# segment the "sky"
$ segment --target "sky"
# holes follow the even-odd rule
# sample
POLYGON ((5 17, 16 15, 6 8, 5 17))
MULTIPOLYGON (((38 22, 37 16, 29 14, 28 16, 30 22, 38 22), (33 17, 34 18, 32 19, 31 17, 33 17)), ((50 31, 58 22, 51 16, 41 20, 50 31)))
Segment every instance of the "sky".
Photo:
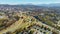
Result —
POLYGON ((60 3, 60 0, 0 0, 0 4, 12 4, 10 5, 19 4, 45 4, 56 3, 60 3))

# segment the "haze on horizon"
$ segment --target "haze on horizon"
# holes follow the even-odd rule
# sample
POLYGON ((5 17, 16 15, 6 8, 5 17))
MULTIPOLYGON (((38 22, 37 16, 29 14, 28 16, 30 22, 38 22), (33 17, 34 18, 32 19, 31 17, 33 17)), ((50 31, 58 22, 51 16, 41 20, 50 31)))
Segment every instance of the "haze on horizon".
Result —
POLYGON ((0 4, 9 4, 13 5, 18 4, 45 4, 56 3, 60 3, 60 0, 0 0, 0 4))

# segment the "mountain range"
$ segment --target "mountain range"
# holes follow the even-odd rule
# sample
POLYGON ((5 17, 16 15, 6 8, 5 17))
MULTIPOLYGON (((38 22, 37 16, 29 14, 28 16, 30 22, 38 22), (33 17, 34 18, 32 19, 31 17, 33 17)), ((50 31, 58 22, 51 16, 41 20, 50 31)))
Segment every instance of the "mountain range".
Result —
POLYGON ((20 7, 24 8, 28 7, 29 8, 60 8, 60 3, 54 3, 50 4, 36 4, 38 5, 30 4, 20 4, 14 5, 4 4, 0 4, 0 7, 13 7, 11 8, 16 7, 20 8, 18 7, 22 8, 20 7))

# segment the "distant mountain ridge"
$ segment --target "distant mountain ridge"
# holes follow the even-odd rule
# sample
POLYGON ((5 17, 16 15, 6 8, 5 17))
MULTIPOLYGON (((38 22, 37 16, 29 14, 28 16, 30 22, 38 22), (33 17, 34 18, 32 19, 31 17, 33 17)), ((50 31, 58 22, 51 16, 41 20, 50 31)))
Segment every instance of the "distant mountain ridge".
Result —
POLYGON ((0 4, 0 8, 1 6, 6 7, 39 7, 37 8, 44 7, 56 7, 60 8, 60 3, 53 3, 51 4, 40 4, 36 5, 32 4, 20 4, 14 5, 4 4, 0 4))
POLYGON ((60 3, 54 3, 50 4, 40 4, 39 6, 51 7, 60 7, 60 3))

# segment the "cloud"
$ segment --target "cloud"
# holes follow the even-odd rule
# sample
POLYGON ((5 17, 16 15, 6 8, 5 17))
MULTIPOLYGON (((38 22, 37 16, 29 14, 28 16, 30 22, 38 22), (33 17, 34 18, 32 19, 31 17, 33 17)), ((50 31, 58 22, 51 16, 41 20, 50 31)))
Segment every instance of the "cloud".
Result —
POLYGON ((45 4, 54 3, 60 3, 60 0, 0 0, 0 4, 26 4, 30 3, 35 4, 42 4, 47 3, 45 4))

